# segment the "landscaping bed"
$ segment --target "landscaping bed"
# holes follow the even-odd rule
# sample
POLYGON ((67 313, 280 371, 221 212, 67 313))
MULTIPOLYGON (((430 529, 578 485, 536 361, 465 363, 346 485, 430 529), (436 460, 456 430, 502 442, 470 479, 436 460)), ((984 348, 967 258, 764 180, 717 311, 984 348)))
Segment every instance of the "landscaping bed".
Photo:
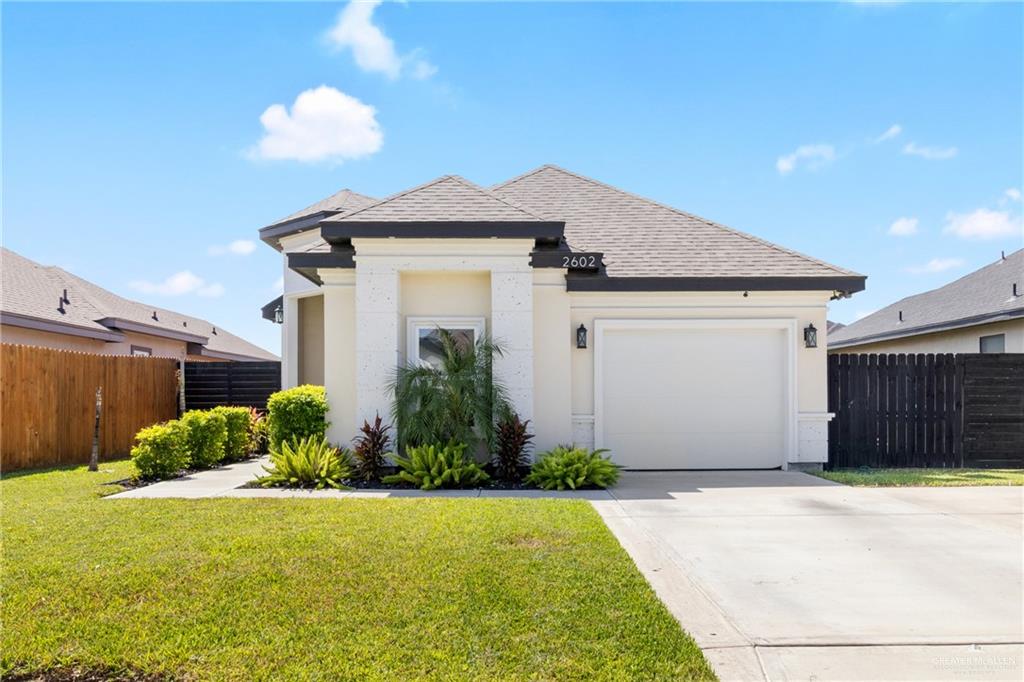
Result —
POLYGON ((870 486, 889 487, 910 486, 941 487, 1010 485, 1015 486, 1024 485, 1024 469, 953 469, 931 468, 889 468, 887 469, 869 469, 818 471, 808 473, 836 482, 854 486, 870 486))
POLYGON ((700 651, 663 606, 593 509, 582 501, 485 499, 352 499, 340 506, 302 499, 99 500, 121 488, 108 484, 130 475, 128 462, 103 463, 98 474, 79 468, 12 475, 2 480, 5 591, 0 669, 6 675, 48 670, 38 679, 77 679, 60 671, 125 671, 124 679, 563 679, 714 679, 700 651))

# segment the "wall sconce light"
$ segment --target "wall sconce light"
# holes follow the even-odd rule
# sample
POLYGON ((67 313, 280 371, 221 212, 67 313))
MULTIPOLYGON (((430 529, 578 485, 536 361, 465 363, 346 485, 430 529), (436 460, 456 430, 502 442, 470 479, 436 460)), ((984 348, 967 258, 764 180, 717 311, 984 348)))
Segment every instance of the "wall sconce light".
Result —
POLYGON ((280 305, 275 308, 274 313, 274 322, 278 324, 282 324, 284 319, 283 306, 280 305))
POLYGON ((808 348, 817 348, 817 330, 811 322, 804 330, 804 336, 805 346, 808 348))
POLYGON ((579 349, 587 349, 587 328, 581 323, 576 332, 576 347, 579 349))

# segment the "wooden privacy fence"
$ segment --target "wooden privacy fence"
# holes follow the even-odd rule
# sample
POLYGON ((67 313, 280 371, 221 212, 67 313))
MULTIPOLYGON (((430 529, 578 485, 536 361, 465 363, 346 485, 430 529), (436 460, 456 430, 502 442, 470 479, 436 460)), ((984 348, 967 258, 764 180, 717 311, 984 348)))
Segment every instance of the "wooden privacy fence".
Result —
POLYGON ((828 356, 828 405, 835 416, 829 425, 829 468, 875 467, 1024 467, 1024 354, 840 354, 828 356))
POLYGON ((187 409, 205 409, 221 405, 249 406, 264 409, 269 395, 281 389, 281 363, 277 361, 261 362, 185 362, 185 404, 187 409))
POLYGON ((0 349, 0 467, 5 471, 24 468, 87 463, 92 450, 96 389, 102 387, 99 454, 104 459, 127 455, 131 447, 139 428, 177 417, 177 360, 164 358, 98 355, 28 346, 1 344, 0 349))

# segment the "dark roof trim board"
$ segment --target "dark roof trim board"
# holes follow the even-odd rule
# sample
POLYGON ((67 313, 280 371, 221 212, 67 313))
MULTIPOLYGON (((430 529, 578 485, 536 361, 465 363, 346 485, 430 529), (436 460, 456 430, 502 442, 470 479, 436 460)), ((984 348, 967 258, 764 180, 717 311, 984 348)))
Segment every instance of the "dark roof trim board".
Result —
POLYGON ((864 345, 871 343, 945 331, 998 322, 1013 320, 1024 316, 1024 307, 1016 309, 996 312, 925 325, 920 325, 899 330, 875 334, 842 341, 829 342, 829 348, 839 348, 864 345))
POLYGON ((317 272, 321 268, 335 268, 350 269, 355 267, 354 251, 351 247, 347 249, 341 248, 335 248, 328 252, 291 252, 287 254, 288 267, 317 285, 323 284, 317 272))
POLYGON ((280 238, 318 227, 321 221, 329 217, 336 215, 341 211, 325 210, 262 228, 258 231, 261 240, 276 249, 280 250, 280 238))
POLYGON ((14 326, 41 331, 91 338, 108 342, 120 342, 125 340, 124 334, 114 330, 107 331, 96 329, 89 329, 73 325, 39 319, 7 312, 0 312, 0 324, 14 326))
POLYGON ((338 244, 344 243, 353 238, 491 238, 558 239, 563 236, 565 223, 561 221, 493 221, 488 222, 472 221, 403 222, 383 221, 346 221, 329 221, 321 223, 321 235, 327 243, 338 244))
POLYGON ((140 333, 158 337, 201 344, 209 343, 209 337, 183 331, 179 332, 119 318, 113 317, 101 318, 98 323, 109 328, 140 333))
POLYGON ((865 276, 812 277, 808 276, 770 277, 607 277, 567 274, 567 291, 627 292, 706 291, 831 291, 849 294, 865 289, 865 276))

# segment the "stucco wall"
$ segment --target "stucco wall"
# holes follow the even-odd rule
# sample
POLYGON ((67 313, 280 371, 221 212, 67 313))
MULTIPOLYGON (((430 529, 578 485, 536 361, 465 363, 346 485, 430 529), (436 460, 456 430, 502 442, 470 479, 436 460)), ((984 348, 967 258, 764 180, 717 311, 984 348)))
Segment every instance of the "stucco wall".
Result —
POLYGON ((484 317, 486 332, 491 333, 491 285, 489 272, 404 272, 400 274, 399 312, 399 362, 407 362, 407 320, 411 317, 484 317))
POLYGON ((975 326, 935 333, 841 348, 829 349, 830 353, 980 353, 980 337, 997 334, 1005 334, 1005 353, 1024 353, 1024 319, 1002 322, 975 326))
POLYGON ((167 357, 181 360, 186 358, 186 346, 184 342, 171 340, 133 332, 126 332, 124 342, 110 342, 82 337, 30 329, 3 324, 0 334, 4 343, 19 344, 108 355, 130 355, 132 345, 150 348, 154 357, 167 357))
POLYGON ((298 302, 298 311, 300 330, 298 352, 298 383, 303 384, 311 384, 322 385, 324 380, 324 316, 323 295, 300 298, 298 302))

